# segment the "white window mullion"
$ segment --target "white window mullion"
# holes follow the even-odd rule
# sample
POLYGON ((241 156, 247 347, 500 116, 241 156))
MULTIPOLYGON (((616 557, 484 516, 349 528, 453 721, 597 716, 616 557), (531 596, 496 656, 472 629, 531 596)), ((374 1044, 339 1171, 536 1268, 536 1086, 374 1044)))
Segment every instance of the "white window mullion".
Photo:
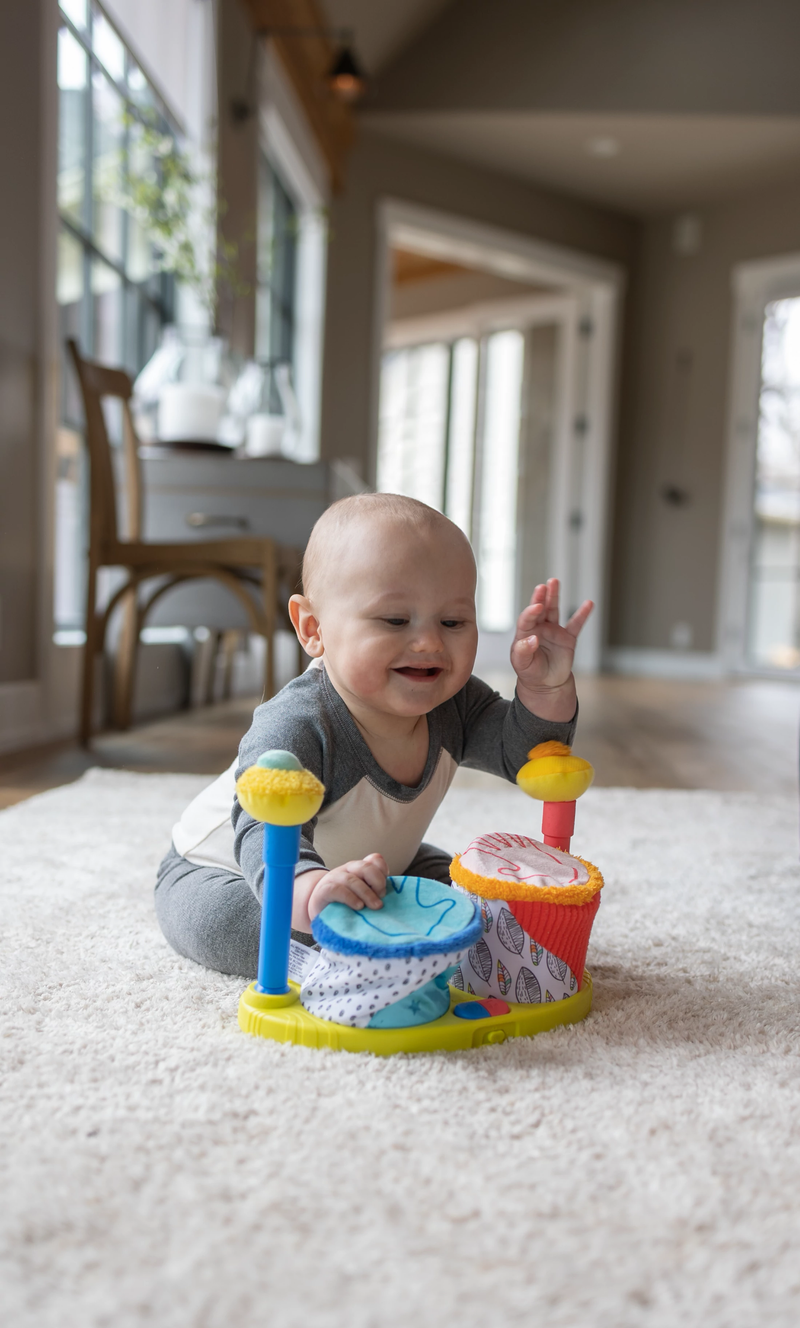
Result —
POLYGON ((477 551, 479 577, 478 596, 478 625, 488 631, 505 632, 512 628, 516 614, 517 503, 522 389, 525 345, 523 333, 513 329, 491 334, 486 343, 485 403, 482 434, 477 551))

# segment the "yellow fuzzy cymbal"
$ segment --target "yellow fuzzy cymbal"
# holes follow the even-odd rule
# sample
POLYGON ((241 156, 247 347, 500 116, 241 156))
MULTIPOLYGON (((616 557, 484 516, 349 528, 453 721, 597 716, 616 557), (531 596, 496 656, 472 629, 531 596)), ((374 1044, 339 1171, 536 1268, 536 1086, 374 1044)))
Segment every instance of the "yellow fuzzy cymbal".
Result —
POLYGON ((529 752, 529 760, 517 773, 516 782, 528 796, 546 802, 572 802, 585 792, 593 781, 594 773, 592 765, 582 758, 573 756, 569 746, 556 742, 541 743, 529 752))
POLYGON ((325 787, 310 771, 303 769, 266 768, 257 764, 246 769, 236 782, 236 794, 241 805, 254 819, 270 824, 288 826, 304 824, 316 815, 322 805, 325 787))

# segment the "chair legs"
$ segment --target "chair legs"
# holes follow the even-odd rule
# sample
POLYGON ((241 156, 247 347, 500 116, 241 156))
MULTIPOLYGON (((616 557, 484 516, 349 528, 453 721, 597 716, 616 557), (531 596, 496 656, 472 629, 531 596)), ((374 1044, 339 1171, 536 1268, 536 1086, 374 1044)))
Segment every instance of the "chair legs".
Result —
POLYGON ((271 699, 275 692, 275 638, 277 591, 277 560, 273 548, 265 560, 262 583, 262 607, 265 623, 266 652, 264 689, 265 699, 271 699))
POLYGON ((120 631, 117 643, 114 673, 114 701, 113 714, 115 728, 126 731, 131 725, 133 692, 135 681, 140 619, 136 586, 123 599, 120 631))
POLYGON ((222 669, 221 700, 227 700, 231 699, 235 656, 240 645, 242 634, 239 629, 230 629, 222 633, 219 652, 221 657, 222 669))
MULTIPOLYGON (((120 588, 111 599, 104 613, 98 614, 96 604, 98 566, 90 556, 87 579, 86 640, 83 660, 82 693, 79 735, 82 746, 88 746, 92 737, 95 670, 96 656, 103 648, 108 617, 119 607, 123 610, 114 673, 113 716, 116 728, 126 729, 130 726, 139 634, 142 623, 157 598, 179 581, 209 576, 214 577, 239 597, 250 615, 253 630, 263 634, 266 644, 264 686, 265 699, 271 698, 275 691, 275 633, 277 618, 278 579, 275 552, 271 547, 262 566, 260 607, 253 599, 244 580, 231 568, 220 566, 181 568, 176 576, 166 567, 154 566, 151 570, 152 577, 172 576, 170 583, 162 586, 140 605, 138 590, 140 581, 148 579, 148 572, 130 568, 131 584, 120 588)), ((239 635, 235 632, 227 642, 226 671, 226 691, 229 686, 232 663, 232 640, 239 635)))
POLYGON ((79 742, 84 747, 88 747, 91 739, 93 716, 95 661, 98 648, 99 624, 96 609, 97 569, 90 559, 87 576, 87 604, 85 622, 85 641, 83 658, 81 708, 79 734, 79 742))

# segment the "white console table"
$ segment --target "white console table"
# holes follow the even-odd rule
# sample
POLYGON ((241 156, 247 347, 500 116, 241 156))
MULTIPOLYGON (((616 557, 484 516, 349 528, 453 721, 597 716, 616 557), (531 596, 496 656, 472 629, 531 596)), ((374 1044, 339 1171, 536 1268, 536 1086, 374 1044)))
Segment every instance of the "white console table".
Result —
MULTIPOLYGON (((314 524, 329 503, 365 488, 357 475, 345 462, 321 462, 302 464, 278 458, 241 458, 221 452, 183 451, 143 448, 140 455, 144 496, 144 539, 180 542, 226 538, 236 534, 270 536, 280 544, 303 549, 314 524)), ((239 602, 216 581, 193 581, 175 588, 158 601, 147 621, 149 626, 181 625, 190 628, 204 626, 222 631, 250 626, 239 602)))

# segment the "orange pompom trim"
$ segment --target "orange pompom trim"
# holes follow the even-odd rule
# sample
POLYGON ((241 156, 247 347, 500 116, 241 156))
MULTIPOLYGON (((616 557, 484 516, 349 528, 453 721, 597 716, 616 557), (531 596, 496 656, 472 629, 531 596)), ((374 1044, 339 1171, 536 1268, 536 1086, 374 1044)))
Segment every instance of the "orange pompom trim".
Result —
POLYGON ((576 860, 586 868, 589 878, 587 882, 563 886, 536 886, 523 883, 482 876, 464 867, 459 854, 451 861, 450 872, 451 878, 459 885, 480 897, 513 901, 540 901, 560 905, 578 905, 587 903, 604 887, 604 881, 601 872, 593 864, 574 855, 576 860))
POLYGON ((570 746, 555 740, 551 740, 539 744, 528 752, 528 759, 540 759, 545 757, 558 756, 570 756, 572 750, 570 746))

